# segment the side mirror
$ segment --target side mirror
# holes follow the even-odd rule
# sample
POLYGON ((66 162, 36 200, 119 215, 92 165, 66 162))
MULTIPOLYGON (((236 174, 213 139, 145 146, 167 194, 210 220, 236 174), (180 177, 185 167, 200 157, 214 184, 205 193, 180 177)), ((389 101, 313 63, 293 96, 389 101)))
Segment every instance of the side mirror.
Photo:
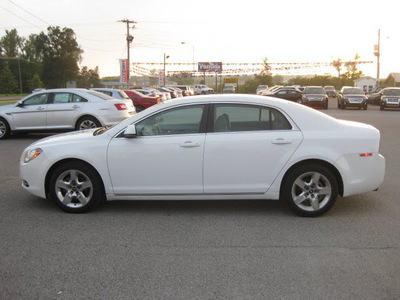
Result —
POLYGON ((136 138, 137 136, 136 130, 136 126, 133 124, 129 125, 125 130, 124 133, 124 137, 127 138, 136 138))
POLYGON ((18 102, 17 105, 17 107, 24 107, 24 104, 22 102, 18 102))

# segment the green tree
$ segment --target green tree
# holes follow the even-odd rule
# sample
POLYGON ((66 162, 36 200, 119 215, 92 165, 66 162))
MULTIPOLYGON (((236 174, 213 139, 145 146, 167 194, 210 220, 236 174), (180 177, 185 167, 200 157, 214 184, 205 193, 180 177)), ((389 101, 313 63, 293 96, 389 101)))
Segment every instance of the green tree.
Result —
POLYGON ((342 75, 347 79, 351 79, 349 80, 353 81, 356 79, 360 78, 364 75, 362 71, 358 70, 358 60, 360 57, 357 53, 354 58, 354 61, 350 61, 345 63, 346 71, 346 73, 342 75))
POLYGON ((38 88, 42 88, 44 87, 43 83, 40 79, 39 75, 36 73, 35 73, 32 78, 29 82, 29 90, 33 91, 34 89, 38 88))
POLYGON ((9 68, 7 64, 3 67, 3 69, 0 75, 0 93, 8 94, 12 94, 16 92, 18 85, 17 81, 12 73, 9 68))
POLYGON ((77 82, 77 86, 79 87, 86 88, 97 87, 101 87, 101 83, 99 75, 99 70, 97 66, 94 70, 90 69, 89 70, 87 66, 85 66, 80 70, 77 82))
POLYGON ((65 28, 61 29, 59 26, 55 27, 50 26, 48 29, 48 33, 41 32, 36 39, 36 53, 41 61, 42 76, 41 77, 45 85, 49 88, 65 87, 65 82, 75 80, 79 73, 78 63, 82 60, 82 55, 83 51, 79 46, 76 40, 75 34, 73 30, 69 28, 65 28))
POLYGON ((3 50, 3 52, 2 50, 4 56, 10 58, 18 58, 23 44, 24 43, 24 39, 20 37, 19 36, 16 29, 13 29, 9 31, 5 29, 6 35, 1 38, 0 41, 1 46, 3 50))

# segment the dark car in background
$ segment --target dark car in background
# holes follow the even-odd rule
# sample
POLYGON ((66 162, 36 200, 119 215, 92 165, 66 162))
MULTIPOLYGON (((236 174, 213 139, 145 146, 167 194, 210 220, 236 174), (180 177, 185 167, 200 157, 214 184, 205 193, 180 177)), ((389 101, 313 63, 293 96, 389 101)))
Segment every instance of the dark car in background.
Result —
POLYGON ((337 96, 337 92, 334 86, 325 86, 324 88, 328 97, 335 97, 337 96))
POLYGON ((157 97, 147 96, 143 94, 136 90, 124 90, 124 91, 132 101, 135 107, 137 112, 139 112, 149 107, 162 102, 161 97, 161 96, 157 97))
POLYGON ((370 92, 366 94, 368 103, 373 104, 379 105, 380 103, 381 94, 378 93, 385 88, 381 87, 377 87, 370 92))
POLYGON ((361 88, 355 87, 343 87, 340 91, 337 96, 338 108, 343 109, 347 107, 358 107, 356 108, 367 110, 368 105, 367 102, 367 97, 366 97, 364 92, 361 88))
POLYGON ((400 108, 400 88, 394 87, 389 87, 391 88, 386 88, 382 90, 379 92, 380 96, 380 110, 384 110, 386 108, 400 108))
POLYGON ((268 95, 269 96, 283 99, 295 102, 301 103, 302 99, 302 93, 299 91, 295 89, 291 88, 282 88, 272 94, 268 95))
POLYGON ((306 86, 303 92, 302 101, 304 105, 321 108, 328 109, 328 96, 326 93, 324 88, 320 86, 306 86))

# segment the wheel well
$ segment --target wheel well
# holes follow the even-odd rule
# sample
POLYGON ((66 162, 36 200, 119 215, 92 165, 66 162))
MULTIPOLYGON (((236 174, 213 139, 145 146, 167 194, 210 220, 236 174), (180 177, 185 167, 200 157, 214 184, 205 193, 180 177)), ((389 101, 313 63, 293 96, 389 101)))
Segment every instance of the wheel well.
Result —
POLYGON ((300 161, 289 168, 286 172, 282 180, 280 190, 282 190, 283 185, 285 180, 286 180, 288 174, 294 169, 302 165, 311 164, 309 163, 314 163, 322 165, 330 170, 333 174, 337 180, 338 186, 338 192, 342 197, 343 193, 343 180, 339 172, 336 167, 329 163, 325 161, 317 159, 310 159, 308 160, 300 161))
POLYGON ((105 190, 104 188, 104 184, 102 178, 96 169, 90 164, 85 161, 79 159, 75 159, 69 158, 71 159, 67 159, 61 160, 57 162, 53 165, 51 167, 48 171, 46 175, 45 182, 45 187, 44 185, 46 195, 48 195, 49 191, 49 184, 50 178, 56 168, 65 163, 70 162, 78 162, 85 165, 89 168, 93 169, 96 172, 100 179, 103 190, 105 190))
POLYGON ((84 118, 89 118, 94 119, 100 124, 102 123, 95 117, 91 115, 82 115, 84 116, 80 116, 76 121, 75 126, 76 127, 80 121, 81 120, 84 118))

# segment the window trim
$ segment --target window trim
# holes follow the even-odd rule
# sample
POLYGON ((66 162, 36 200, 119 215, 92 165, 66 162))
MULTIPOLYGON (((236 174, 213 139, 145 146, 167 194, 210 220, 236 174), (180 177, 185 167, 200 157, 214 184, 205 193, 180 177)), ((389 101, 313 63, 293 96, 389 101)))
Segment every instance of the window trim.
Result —
POLYGON ((271 106, 262 105, 258 103, 246 103, 246 104, 230 102, 222 102, 218 103, 209 103, 209 113, 207 125, 207 133, 219 133, 217 134, 226 133, 234 133, 253 132, 257 132, 264 131, 268 132, 283 131, 291 131, 297 129, 297 126, 293 122, 288 116, 287 114, 283 112, 279 109, 271 106), (264 130, 234 131, 222 132, 218 132, 214 131, 214 126, 215 106, 217 105, 239 106, 256 107, 261 108, 268 109, 270 117, 272 113, 271 110, 274 110, 280 113, 287 121, 290 124, 291 128, 287 129, 279 130, 271 128, 272 124, 270 122, 270 129, 264 130))

